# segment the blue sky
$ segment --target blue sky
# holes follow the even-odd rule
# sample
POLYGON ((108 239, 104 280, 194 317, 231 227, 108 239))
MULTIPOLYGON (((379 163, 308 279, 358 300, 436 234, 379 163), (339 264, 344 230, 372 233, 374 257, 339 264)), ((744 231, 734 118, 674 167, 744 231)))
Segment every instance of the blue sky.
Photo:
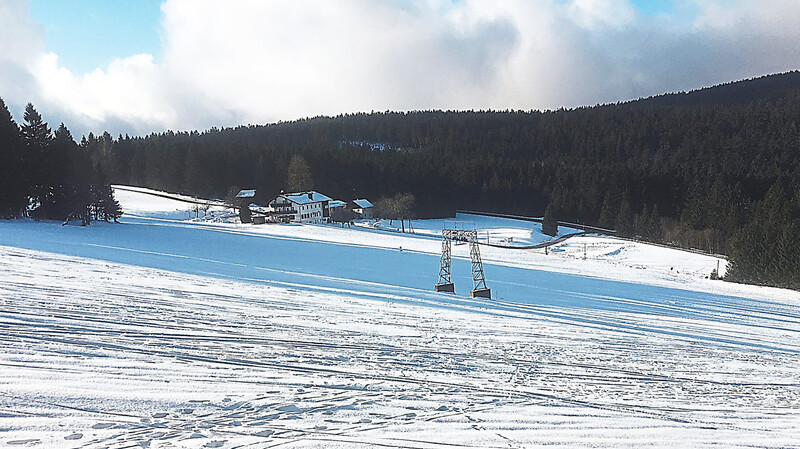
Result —
POLYGON ((160 52, 160 10, 161 0, 32 0, 30 10, 32 18, 44 27, 46 43, 45 50, 57 54, 62 65, 73 71, 83 73, 107 66, 113 59, 143 53, 151 54, 158 59, 160 52))
POLYGON ((641 13, 650 15, 674 13, 675 9, 675 2, 672 0, 635 0, 631 2, 637 9, 641 13))

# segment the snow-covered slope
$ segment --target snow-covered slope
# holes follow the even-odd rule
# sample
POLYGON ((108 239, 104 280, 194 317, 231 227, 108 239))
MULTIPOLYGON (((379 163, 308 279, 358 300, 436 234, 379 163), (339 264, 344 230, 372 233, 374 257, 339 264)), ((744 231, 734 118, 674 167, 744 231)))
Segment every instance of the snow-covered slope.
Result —
POLYGON ((51 447, 309 447, 641 447, 793 447, 800 423, 800 293, 711 281, 703 277, 717 262, 713 258, 614 240, 586 237, 586 261, 582 241, 570 239, 551 252, 481 247, 495 301, 464 298, 471 285, 466 247, 457 245, 453 270, 458 296, 432 293, 438 271, 439 243, 435 239, 331 226, 291 225, 257 226, 162 219, 141 196, 137 214, 120 194, 126 213, 121 224, 96 223, 87 228, 21 221, 0 223, 0 445, 51 447))
MULTIPOLYGON (((195 220, 196 213, 189 202, 197 199, 172 194, 183 201, 163 198, 161 192, 135 187, 118 187, 115 192, 126 212, 123 222, 187 228, 253 237, 276 237, 341 245, 411 251, 434 255, 440 253, 440 242, 437 237, 444 227, 477 229, 482 243, 488 234, 490 243, 508 245, 510 236, 513 244, 531 245, 547 241, 549 237, 541 234, 540 224, 523 221, 464 214, 459 214, 453 219, 413 220, 414 234, 400 234, 396 232, 383 232, 381 228, 400 229, 397 220, 391 228, 385 219, 377 229, 368 221, 351 228, 338 225, 243 225, 218 218, 231 216, 218 206, 213 206, 206 219, 195 220)), ((720 273, 724 274, 727 260, 679 250, 632 242, 610 237, 587 236, 569 239, 551 248, 546 256, 544 249, 531 250, 511 249, 481 246, 482 256, 487 263, 604 278, 684 288, 688 285, 695 289, 712 292, 760 291, 749 287, 706 281, 712 270, 719 268, 720 273)), ((467 260, 469 255, 467 245, 453 247, 455 256, 467 260)), ((435 284, 438 268, 428 268, 432 280, 419 285, 435 284)), ((145 236, 114 234, 111 238, 150 239, 145 236)), ((561 227, 559 235, 569 234, 577 230, 561 227)), ((261 257, 255 254, 253 263, 260 264, 261 257)), ((463 284, 469 286, 469 278, 463 284)), ((778 290, 772 294, 784 294, 778 290)), ((414 267, 416 273, 420 267, 414 267)))
POLYGON ((130 216, 165 218, 179 220, 185 220, 196 219, 201 217, 211 219, 229 214, 221 202, 201 200, 192 197, 176 194, 167 193, 139 187, 125 186, 113 186, 115 197, 121 204, 125 213, 130 216), (198 207, 198 205, 202 206, 207 205, 208 209, 198 207))
MULTIPOLYGON (((419 235, 440 238, 443 229, 453 229, 476 230, 480 242, 511 247, 521 247, 535 245, 553 240, 554 237, 543 234, 540 223, 514 219, 491 217, 465 213, 457 213, 455 217, 450 219, 431 219, 407 221, 403 224, 398 220, 366 220, 356 223, 362 227, 400 232, 406 226, 407 232, 419 235)), ((556 237, 577 233, 578 229, 560 226, 556 237)))

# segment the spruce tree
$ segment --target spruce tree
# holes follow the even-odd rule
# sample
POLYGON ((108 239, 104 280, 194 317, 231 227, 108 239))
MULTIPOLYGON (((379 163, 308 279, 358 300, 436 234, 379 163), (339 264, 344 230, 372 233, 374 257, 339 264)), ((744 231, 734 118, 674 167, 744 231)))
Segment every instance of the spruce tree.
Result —
POLYGON ((630 202, 627 193, 625 193, 622 199, 616 221, 616 228, 618 235, 628 237, 632 236, 632 225, 633 219, 630 202))
POLYGON ((600 226, 608 228, 613 228, 615 225, 615 221, 616 213, 613 208, 612 203, 611 196, 611 192, 610 190, 606 192, 601 209, 600 213, 599 222, 600 226))
POLYGON ((102 183, 103 184, 98 184, 93 188, 94 196, 92 206, 95 211, 95 219, 102 220, 107 222, 111 219, 116 223, 118 219, 123 213, 122 209, 118 201, 115 199, 112 187, 108 184, 102 183))
POLYGON ((92 201, 90 190, 90 186, 93 180, 88 159, 80 159, 79 148, 66 126, 62 123, 57 129, 51 142, 44 151, 43 172, 48 182, 49 188, 49 194, 40 198, 42 205, 42 215, 47 218, 63 220, 70 216, 80 217, 85 222, 88 218, 88 208, 92 201))
POLYGON ((20 216, 26 204, 26 186, 25 171, 23 167, 23 147, 18 126, 12 117, 4 101, 0 97, 0 218, 10 218, 20 216))
POLYGON ((554 207, 551 203, 546 209, 544 215, 542 222, 542 233, 549 236, 554 237, 558 234, 558 222, 555 214, 554 207))
POLYGON ((25 159, 26 163, 24 169, 28 175, 28 193, 32 197, 35 210, 31 212, 37 217, 42 217, 42 213, 46 213, 46 209, 40 209, 40 205, 50 203, 53 194, 48 176, 52 169, 46 166, 45 152, 52 139, 51 130, 31 103, 27 103, 23 117, 24 122, 21 128, 21 134, 25 149, 25 159))
POLYGON ((123 212, 122 208, 120 204, 115 198, 113 193, 113 189, 108 185, 108 195, 105 201, 104 220, 108 221, 110 219, 116 222, 122 216, 123 212))
POLYGON ((22 127, 21 131, 24 142, 29 148, 43 150, 49 144, 52 139, 52 135, 51 130, 43 119, 41 115, 34 107, 32 103, 27 103, 23 117, 25 122, 22 127))

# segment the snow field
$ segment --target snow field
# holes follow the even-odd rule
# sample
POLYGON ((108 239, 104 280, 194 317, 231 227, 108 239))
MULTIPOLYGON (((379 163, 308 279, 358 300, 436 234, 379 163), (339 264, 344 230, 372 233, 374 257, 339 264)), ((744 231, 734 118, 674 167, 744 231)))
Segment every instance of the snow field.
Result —
MULTIPOLYGON (((791 325, 728 325, 712 319, 666 319, 658 315, 505 304, 500 307, 459 297, 438 303, 436 295, 380 295, 319 292, 296 286, 223 280, 0 246, 3 263, 0 295, 2 332, 0 441, 47 447, 126 447, 150 443, 150 447, 267 447, 278 443, 300 448, 333 445, 352 447, 510 447, 719 447, 789 447, 797 441, 800 397, 796 310, 785 308, 781 319, 791 325)), ((775 314, 776 303, 762 313, 775 314)), ((719 309, 720 317, 737 311, 719 309)))
MULTIPOLYGON (((510 219, 461 214, 452 219, 413 220, 416 235, 381 231, 385 229, 399 230, 399 221, 390 226, 388 220, 381 220, 377 229, 371 221, 358 223, 354 228, 343 228, 339 225, 244 225, 226 222, 229 212, 218 206, 213 206, 206 216, 197 221, 189 203, 161 197, 165 193, 137 187, 116 186, 116 194, 126 211, 123 221, 156 225, 187 226, 253 236, 268 236, 389 249, 401 249, 437 255, 440 250, 439 235, 444 227, 477 229, 482 243, 488 234, 491 243, 512 246, 539 244, 551 238, 543 235, 539 224, 510 219)), ((727 264, 725 259, 607 237, 582 236, 569 239, 550 248, 549 257, 544 257, 545 249, 529 250, 518 250, 481 246, 482 257, 486 262, 549 271, 684 288, 710 292, 736 294, 742 290, 760 295, 764 290, 724 283, 704 281, 717 266, 723 275, 727 264)), ((467 245, 453 247, 453 256, 468 259, 467 245)), ((559 227, 559 235, 569 234, 577 230, 559 227)), ((180 195, 166 194, 189 201, 198 200, 180 195)), ((770 294, 787 297, 786 293, 778 290, 770 294)))
MULTIPOLYGON (((463 297, 471 286, 467 245, 453 247, 457 296, 432 293, 438 270, 440 242, 433 238, 327 225, 251 225, 187 220, 180 213, 188 204, 135 192, 116 192, 126 212, 121 224, 96 223, 88 228, 22 221, 0 222, 0 446, 33 447, 399 447, 797 447, 800 436, 800 293, 705 280, 717 258, 608 238, 582 237, 563 241, 546 257, 543 251, 481 247, 493 302, 463 297)), ((492 229, 518 229, 505 221, 492 229)))

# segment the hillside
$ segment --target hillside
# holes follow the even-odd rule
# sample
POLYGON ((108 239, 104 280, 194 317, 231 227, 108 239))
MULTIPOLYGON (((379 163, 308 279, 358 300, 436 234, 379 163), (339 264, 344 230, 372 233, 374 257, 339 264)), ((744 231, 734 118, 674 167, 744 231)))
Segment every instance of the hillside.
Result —
MULTIPOLYGON (((468 299, 469 265, 464 246, 454 246, 456 295, 433 293, 441 242, 427 237, 332 225, 250 225, 178 216, 188 203, 130 190, 118 195, 126 213, 119 224, 99 222, 87 228, 26 220, 0 221, 0 378, 3 384, 0 443, 16 446, 75 448, 126 447, 402 447, 406 448, 559 446, 566 447, 788 447, 795 443, 800 404, 797 363, 800 295, 795 292, 708 280, 704 275, 717 260, 706 256, 598 236, 558 245, 553 252, 481 247, 493 301, 468 299)), ((513 234, 531 225, 501 220, 479 226, 513 234)))
POLYGON ((660 216, 679 218, 695 195, 710 188, 718 178, 731 190, 738 185, 736 201, 761 200, 780 172, 794 188, 800 178, 797 162, 797 124, 800 117, 800 74, 793 72, 678 94, 671 94, 628 103, 557 111, 391 112, 324 117, 260 126, 245 126, 188 133, 167 133, 140 138, 91 137, 84 143, 98 161, 103 163, 113 182, 220 196, 232 185, 252 186, 273 193, 288 186, 287 169, 291 154, 301 154, 309 164, 316 185, 336 197, 365 196, 374 198, 405 190, 417 195, 420 216, 446 216, 456 209, 478 209, 541 216, 549 203, 557 206, 563 218, 616 224, 619 206, 603 214, 604 201, 629 203, 632 228, 634 215, 657 205, 660 216))
POLYGON ((800 85, 800 72, 795 71, 777 75, 770 75, 748 80, 743 80, 683 93, 674 93, 638 100, 631 103, 645 106, 728 106, 756 101, 773 103, 794 95, 800 85))
POLYGON ((110 182, 220 198, 231 188, 254 188, 267 198, 285 189, 303 190, 314 187, 335 198, 369 198, 375 201, 404 191, 415 195, 417 217, 446 217, 458 209, 480 210, 541 217, 547 210, 558 219, 616 229, 619 235, 731 255, 732 265, 729 275, 733 280, 800 289, 800 235, 800 74, 793 72, 717 86, 684 94, 672 94, 625 103, 556 111, 436 111, 388 112, 313 118, 291 122, 184 133, 169 132, 142 137, 86 136, 79 146, 110 182), (309 168, 301 184, 290 176, 289 165, 294 160, 309 168))
POLYGON ((800 251, 800 73, 790 72, 683 93, 670 94, 621 104, 556 111, 389 112, 313 118, 294 122, 187 133, 168 133, 140 138, 91 137, 82 143, 115 182, 221 197, 232 185, 254 188, 268 196, 294 184, 287 170, 290 158, 300 155, 310 168, 313 184, 331 196, 379 198, 406 191, 416 196, 417 216, 450 216, 455 208, 542 216, 548 206, 559 219, 616 228, 620 235, 728 254, 733 258, 732 280, 799 288, 800 262, 790 255, 800 251))

